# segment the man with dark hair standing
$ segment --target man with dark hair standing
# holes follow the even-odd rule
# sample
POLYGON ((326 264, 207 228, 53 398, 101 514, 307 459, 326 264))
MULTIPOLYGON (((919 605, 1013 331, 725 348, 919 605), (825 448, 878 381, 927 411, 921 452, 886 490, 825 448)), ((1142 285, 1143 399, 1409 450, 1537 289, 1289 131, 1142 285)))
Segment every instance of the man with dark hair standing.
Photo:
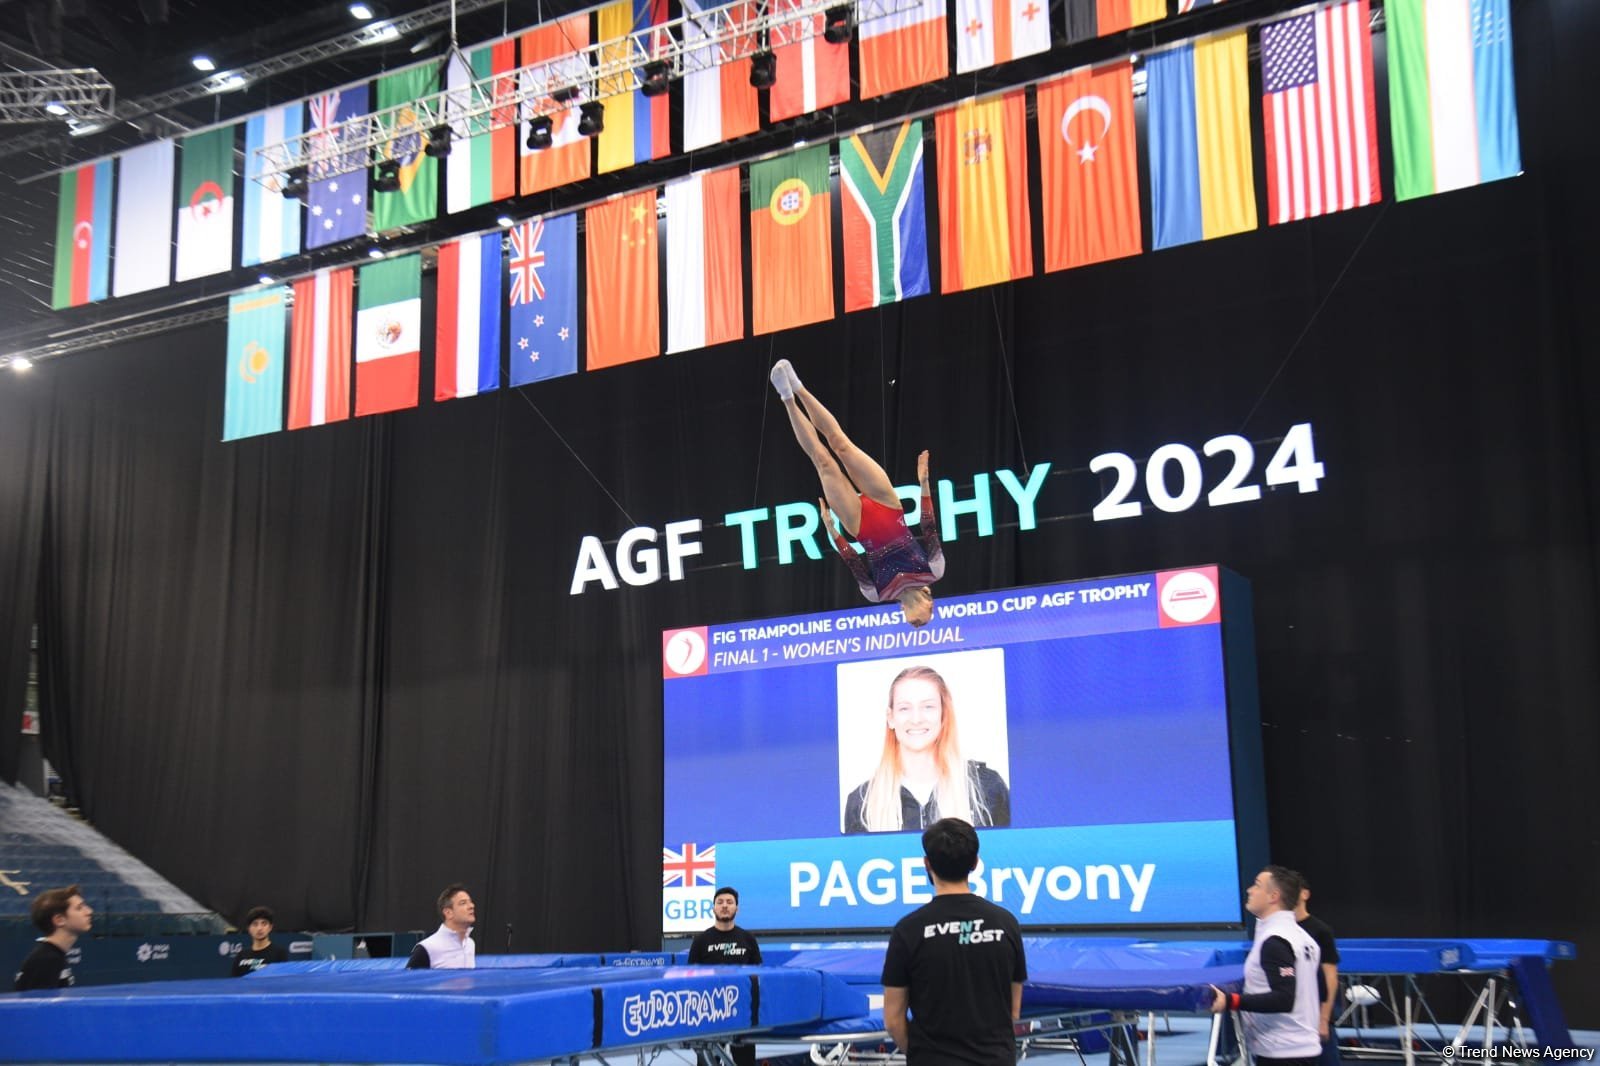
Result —
POLYGON ((1310 914, 1308 906, 1312 888, 1304 875, 1300 875, 1301 893, 1295 915, 1298 924, 1316 943, 1320 951, 1321 991, 1319 1022, 1319 1036, 1322 1043, 1321 1066, 1340 1066, 1337 1037, 1333 1029, 1333 1012, 1337 1001, 1339 956, 1334 932, 1327 922, 1310 914))
POLYGON ((274 927, 274 913, 266 906, 256 906, 247 913, 245 926, 251 938, 251 948, 240 955, 234 964, 232 976, 242 977, 270 963, 280 963, 290 961, 286 946, 272 943, 271 937, 274 927))
POLYGON ((1320 953, 1315 941, 1296 924, 1293 911, 1301 896, 1301 884, 1297 874, 1281 866, 1266 866, 1247 889, 1246 908, 1256 919, 1255 939, 1244 966, 1244 992, 1227 994, 1213 987, 1212 1013, 1232 1010, 1241 1012, 1245 1043, 1256 1061, 1263 1066, 1282 1064, 1315 1066, 1323 1050, 1318 1035, 1319 1004, 1318 977, 1320 953))
MULTIPOLYGON (((762 959, 759 944, 753 935, 734 923, 739 909, 739 894, 733 887, 724 886, 717 889, 713 898, 714 924, 694 937, 688 951, 688 963, 695 965, 723 964, 728 965, 761 965, 762 959)), ((733 1044, 731 1048, 731 1057, 737 1066, 755 1066, 756 1048, 749 1044, 733 1044)))
POLYGON ((454 882, 442 891, 436 901, 436 912, 442 917, 442 923, 437 931, 417 944, 409 957, 406 969, 475 969, 475 943, 470 937, 475 920, 475 904, 464 885, 454 882))
POLYGON ((923 831, 924 864, 934 885, 934 899, 897 922, 888 942, 883 971, 885 1028, 906 1056, 908 1066, 1012 1066, 1015 1062, 1014 1023, 1019 1017, 1026 962, 1018 923, 1008 911, 971 893, 967 878, 977 865, 979 841, 974 827, 958 818, 944 818, 923 831))
POLYGON ((16 991, 69 988, 76 982, 67 957, 79 938, 89 932, 92 926, 92 909, 83 898, 77 885, 42 891, 31 904, 30 918, 35 928, 45 935, 39 939, 35 948, 24 961, 14 981, 16 991))

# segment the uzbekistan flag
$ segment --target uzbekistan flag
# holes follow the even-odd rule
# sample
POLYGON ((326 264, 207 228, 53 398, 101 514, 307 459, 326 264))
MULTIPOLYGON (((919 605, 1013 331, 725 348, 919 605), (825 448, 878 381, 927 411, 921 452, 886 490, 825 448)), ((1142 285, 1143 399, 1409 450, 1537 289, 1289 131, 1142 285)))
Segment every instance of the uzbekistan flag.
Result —
POLYGON ((52 294, 52 308, 57 309, 105 300, 109 291, 112 201, 113 197, 113 160, 104 159, 60 174, 57 226, 52 294))
POLYGON ((436 335, 437 343, 435 399, 440 401, 474 395, 499 388, 501 317, 503 280, 501 234, 496 232, 447 243, 439 249, 436 335))

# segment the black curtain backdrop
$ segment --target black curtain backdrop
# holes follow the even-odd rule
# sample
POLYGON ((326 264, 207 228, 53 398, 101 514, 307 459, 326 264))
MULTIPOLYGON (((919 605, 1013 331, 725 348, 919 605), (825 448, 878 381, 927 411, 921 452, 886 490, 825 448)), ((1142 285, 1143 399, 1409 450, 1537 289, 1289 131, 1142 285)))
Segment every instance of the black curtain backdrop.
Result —
MULTIPOLYGON (((645 947, 659 943, 660 630, 672 626, 830 609, 856 602, 844 568, 832 560, 743 570, 725 512, 816 497, 816 484, 765 381, 770 359, 785 354, 864 446, 909 482, 918 449, 931 448, 936 477, 1052 463, 1036 530, 1021 533, 997 485, 997 535, 950 539, 944 594, 1216 561, 1254 582, 1272 856, 1311 875, 1318 909, 1345 935, 1570 937, 1585 957, 1556 971, 1571 1020, 1600 1025, 1600 816, 1585 795, 1600 753, 1600 481, 1597 155, 1592 118, 1600 12, 1585 0, 1528 0, 1515 6, 1525 176, 1497 184, 842 318, 802 331, 310 431, 220 445, 224 332, 220 324, 49 362, 0 384, 0 695, 19 706, 29 625, 40 623, 46 751, 95 825, 226 915, 269 902, 286 928, 427 928, 436 890, 459 878, 479 897, 485 949, 563 950, 645 947), (1315 495, 1277 489, 1258 503, 1096 524, 1087 517, 1110 483, 1086 472, 1090 457, 1237 432, 1263 443, 1308 420, 1328 474, 1315 495), (685 581, 568 595, 580 540, 698 516, 709 524, 685 581)), ((15 734, 0 729, 0 776, 15 777, 15 734)), ((1207 461, 1208 489, 1227 464, 1207 461)))

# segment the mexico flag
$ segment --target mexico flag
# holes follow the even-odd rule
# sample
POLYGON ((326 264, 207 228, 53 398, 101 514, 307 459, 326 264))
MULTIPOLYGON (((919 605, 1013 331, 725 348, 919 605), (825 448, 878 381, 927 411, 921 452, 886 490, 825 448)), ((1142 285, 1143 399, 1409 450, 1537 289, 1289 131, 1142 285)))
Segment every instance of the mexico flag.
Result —
POLYGON ((421 324, 420 278, 421 254, 411 254, 362 266, 359 273, 356 341, 355 414, 360 416, 413 407, 418 404, 421 324))

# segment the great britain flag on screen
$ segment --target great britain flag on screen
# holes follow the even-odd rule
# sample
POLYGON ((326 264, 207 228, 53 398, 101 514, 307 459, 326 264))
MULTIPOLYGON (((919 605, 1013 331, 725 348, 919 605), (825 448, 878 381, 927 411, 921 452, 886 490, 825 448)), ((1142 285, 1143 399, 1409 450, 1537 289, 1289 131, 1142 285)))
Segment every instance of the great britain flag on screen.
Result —
POLYGON ((696 843, 683 843, 679 850, 663 846, 663 887, 675 887, 715 886, 716 845, 701 849, 696 843))

